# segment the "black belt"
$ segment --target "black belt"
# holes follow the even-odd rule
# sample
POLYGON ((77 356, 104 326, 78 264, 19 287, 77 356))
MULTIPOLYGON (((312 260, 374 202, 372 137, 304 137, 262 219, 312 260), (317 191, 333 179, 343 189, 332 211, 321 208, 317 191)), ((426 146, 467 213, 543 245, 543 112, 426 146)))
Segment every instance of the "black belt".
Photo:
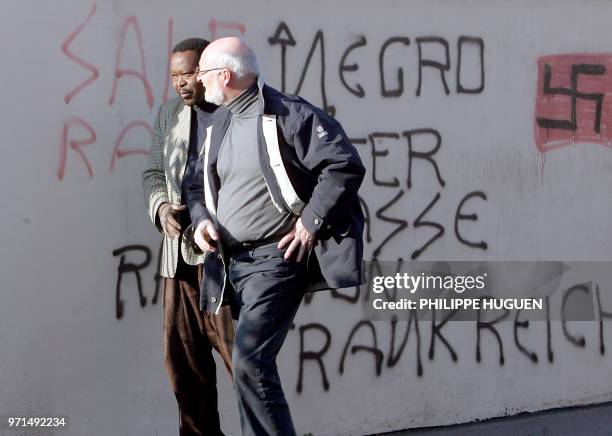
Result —
POLYGON ((227 248, 228 255, 233 256, 265 246, 270 244, 277 243, 281 240, 283 236, 274 236, 255 241, 248 241, 236 243, 229 246, 227 248))

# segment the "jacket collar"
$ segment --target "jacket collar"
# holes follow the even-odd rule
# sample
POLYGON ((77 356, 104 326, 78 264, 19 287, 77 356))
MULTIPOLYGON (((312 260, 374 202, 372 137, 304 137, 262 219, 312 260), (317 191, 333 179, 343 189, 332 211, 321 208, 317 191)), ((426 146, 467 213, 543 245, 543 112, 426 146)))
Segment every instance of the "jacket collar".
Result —
POLYGON ((191 117, 191 107, 183 104, 182 108, 178 115, 178 122, 176 127, 177 131, 176 137, 177 139, 177 145, 186 149, 188 149, 190 137, 191 117))
POLYGON ((266 88, 270 89, 269 88, 265 83, 261 74, 258 77, 257 81, 259 97, 260 111, 261 114, 268 114, 268 112, 266 112, 266 102, 264 96, 264 89, 266 88))

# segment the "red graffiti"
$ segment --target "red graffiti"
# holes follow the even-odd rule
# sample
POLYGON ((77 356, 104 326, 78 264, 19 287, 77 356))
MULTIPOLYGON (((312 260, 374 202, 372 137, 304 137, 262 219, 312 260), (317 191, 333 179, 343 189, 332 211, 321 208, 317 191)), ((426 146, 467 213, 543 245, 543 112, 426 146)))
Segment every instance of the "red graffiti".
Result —
POLYGON ((153 130, 148 123, 142 120, 138 120, 129 124, 121 131, 115 144, 113 150, 110 167, 110 172, 112 173, 116 164, 116 160, 130 155, 149 155, 150 153, 148 149, 139 149, 125 150, 119 148, 128 132, 136 127, 140 127, 144 128, 148 131, 152 138, 153 134, 153 130))
POLYGON ((542 153, 580 142, 600 144, 610 147, 612 135, 612 81, 610 74, 612 70, 612 54, 569 54, 542 57, 538 61, 538 79, 535 112, 535 137, 537 148, 542 153))
POLYGON ((81 118, 75 117, 68 120, 63 127, 62 133, 59 164, 57 174, 58 179, 62 180, 64 176, 67 156, 68 146, 79 154, 86 167, 88 173, 90 177, 93 177, 93 172, 92 167, 81 147, 81 146, 93 144, 96 140, 96 134, 93 128, 84 120, 81 118), (89 132, 89 138, 85 139, 81 139, 69 140, 68 133, 71 127, 80 126, 89 132))
MULTIPOLYGON (((115 66, 111 91, 108 100, 108 105, 113 106, 116 100, 120 79, 124 77, 132 77, 139 80, 143 87, 147 106, 151 112, 155 101, 151 85, 147 75, 143 37, 137 16, 131 15, 124 18, 120 31, 116 49, 115 66), (133 46, 137 50, 134 59, 130 59, 128 48, 133 46)), ((96 130, 92 126, 96 125, 94 120, 87 121, 83 118, 67 116, 68 120, 63 123, 60 140, 59 159, 57 170, 57 177, 61 182, 65 177, 69 150, 73 150, 79 158, 90 178, 100 171, 90 159, 85 152, 84 146, 94 144, 97 140, 96 130)), ((127 136, 135 129, 146 129, 151 140, 154 133, 152 128, 147 121, 140 119, 127 124, 117 135, 112 150, 109 167, 106 159, 101 163, 105 168, 109 168, 111 174, 116 170, 118 160, 130 156, 146 156, 150 153, 148 147, 150 141, 140 141, 130 146, 127 136)), ((61 44, 61 48, 66 57, 89 72, 89 76, 64 96, 65 104, 70 103, 78 93, 99 78, 99 69, 75 54, 72 46, 77 37, 85 30, 97 10, 97 4, 94 2, 88 15, 83 21, 61 44)), ((166 73, 163 80, 162 103, 172 98, 170 87, 170 63, 174 37, 173 33, 174 23, 170 17, 167 23, 167 46, 166 73)), ((223 30, 245 34, 246 26, 239 22, 221 22, 211 18, 208 28, 215 39, 223 30)), ((165 39, 166 35, 159 35, 165 39)))
POLYGON ((209 22, 209 29, 211 33, 211 40, 217 39, 218 35, 218 29, 226 29, 235 30, 239 31, 242 36, 246 31, 246 27, 244 23, 238 22, 220 22, 212 18, 209 22))
POLYGON ((120 39, 119 48, 117 52, 116 60, 115 75, 111 95, 109 99, 109 105, 113 104, 115 100, 118 81, 125 75, 134 77, 138 79, 143 83, 147 104, 150 110, 152 109, 154 100, 153 96, 152 89, 147 78, 143 43, 142 36, 136 16, 128 16, 126 19, 120 35, 120 39), (136 34, 140 57, 141 71, 120 68, 121 59, 127 32, 129 25, 132 25, 136 34))
POLYGON ((97 8, 95 1, 91 11, 83 23, 80 24, 66 39, 61 46, 63 53, 70 59, 79 65, 91 72, 91 75, 85 80, 78 85, 71 91, 64 96, 64 100, 66 104, 70 103, 76 94, 93 82, 99 77, 98 69, 70 51, 69 46, 80 33, 95 13, 97 8))

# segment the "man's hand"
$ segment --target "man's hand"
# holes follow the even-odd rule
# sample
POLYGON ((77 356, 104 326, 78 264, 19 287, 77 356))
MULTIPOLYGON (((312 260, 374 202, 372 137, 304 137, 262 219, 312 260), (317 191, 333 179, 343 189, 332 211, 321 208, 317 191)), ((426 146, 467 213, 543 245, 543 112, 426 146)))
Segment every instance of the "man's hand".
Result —
POLYGON ((284 255, 285 260, 289 260, 295 251, 298 250, 296 261, 299 262, 303 257, 305 252, 311 250, 315 242, 315 237, 309 233, 307 229, 303 225, 300 217, 295 224, 294 228, 278 242, 278 249, 283 249, 288 243, 289 245, 284 255))
POLYGON ((205 219, 199 224, 195 230, 194 235, 194 241, 203 252, 208 250, 208 251, 216 252, 216 241, 218 241, 218 236, 217 231, 214 225, 211 220, 205 219))
POLYGON ((180 235, 181 229, 180 223, 177 220, 177 216, 181 211, 186 209, 186 205, 176 205, 168 203, 162 203, 158 210, 158 214, 161 226, 164 233, 168 236, 172 238, 176 238, 180 235))

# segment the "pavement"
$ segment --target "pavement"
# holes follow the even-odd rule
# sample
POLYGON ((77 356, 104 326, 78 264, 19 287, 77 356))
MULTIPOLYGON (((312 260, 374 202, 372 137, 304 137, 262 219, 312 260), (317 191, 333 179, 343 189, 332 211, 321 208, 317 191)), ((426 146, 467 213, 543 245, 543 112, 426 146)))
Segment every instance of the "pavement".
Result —
POLYGON ((383 435, 394 436, 487 436, 493 435, 498 436, 573 436, 577 435, 594 436, 612 436, 612 402, 595 405, 557 409, 534 413, 525 413, 509 417, 497 418, 471 423, 440 427, 424 428, 387 433, 383 435))

